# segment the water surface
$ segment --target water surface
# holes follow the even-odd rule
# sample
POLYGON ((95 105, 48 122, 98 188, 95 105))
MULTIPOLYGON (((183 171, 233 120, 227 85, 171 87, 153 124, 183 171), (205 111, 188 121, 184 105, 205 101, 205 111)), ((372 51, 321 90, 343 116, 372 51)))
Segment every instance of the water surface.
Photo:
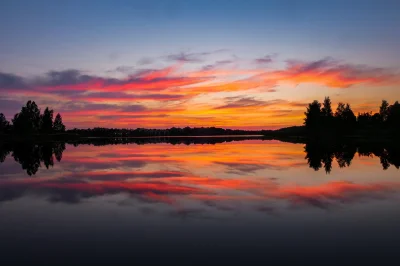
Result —
POLYGON ((55 144, 14 146, 0 156, 0 240, 1 260, 6 266, 19 262, 48 264, 125 265, 237 265, 268 264, 279 265, 292 263, 298 265, 398 265, 400 242, 400 196, 399 153, 395 150, 374 147, 366 150, 355 146, 344 145, 334 150, 324 150, 312 145, 286 143, 273 140, 244 140, 211 144, 173 145, 169 143, 154 143, 139 145, 134 143, 98 146, 87 145, 55 144))

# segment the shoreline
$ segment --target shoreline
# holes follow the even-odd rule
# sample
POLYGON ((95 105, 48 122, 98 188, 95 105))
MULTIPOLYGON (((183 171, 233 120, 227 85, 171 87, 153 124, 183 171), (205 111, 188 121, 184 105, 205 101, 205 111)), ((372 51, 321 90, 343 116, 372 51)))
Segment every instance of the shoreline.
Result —
POLYGON ((259 134, 241 135, 217 135, 169 136, 128 136, 124 137, 118 136, 81 136, 73 134, 32 135, 28 136, 8 135, 0 135, 0 143, 15 142, 35 142, 39 143, 46 142, 63 142, 72 144, 75 143, 94 143, 98 142, 111 143, 135 143, 136 140, 139 143, 146 143, 146 139, 150 143, 159 143, 165 140, 171 140, 164 142, 175 143, 184 143, 190 140, 198 140, 193 142, 207 143, 207 140, 220 140, 215 142, 216 143, 223 142, 223 140, 234 140, 238 141, 251 140, 275 140, 292 143, 304 143, 311 142, 322 143, 355 142, 379 143, 400 142, 395 135, 388 134, 376 135, 359 135, 359 134, 343 136, 327 135, 294 135, 275 132, 275 134, 269 134, 263 135, 259 134))

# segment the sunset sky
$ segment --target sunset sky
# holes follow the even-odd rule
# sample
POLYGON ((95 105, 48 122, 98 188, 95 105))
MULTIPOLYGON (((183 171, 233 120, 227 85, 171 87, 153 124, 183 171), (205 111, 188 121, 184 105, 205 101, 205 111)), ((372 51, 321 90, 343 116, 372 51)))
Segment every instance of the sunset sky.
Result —
POLYGON ((96 1, 2 0, 0 5, 0 111, 10 120, 27 100, 34 99, 42 110, 47 106, 62 114, 64 122, 68 128, 105 127, 132 128, 142 127, 153 128, 214 126, 228 128, 255 129, 271 129, 302 124, 305 105, 315 99, 322 101, 325 96, 330 96, 335 108, 339 101, 349 102, 355 112, 376 111, 382 99, 386 99, 391 103, 400 99, 400 0, 347 0, 325 1, 267 0, 241 1, 237 0, 145 1, 100 0, 96 1))

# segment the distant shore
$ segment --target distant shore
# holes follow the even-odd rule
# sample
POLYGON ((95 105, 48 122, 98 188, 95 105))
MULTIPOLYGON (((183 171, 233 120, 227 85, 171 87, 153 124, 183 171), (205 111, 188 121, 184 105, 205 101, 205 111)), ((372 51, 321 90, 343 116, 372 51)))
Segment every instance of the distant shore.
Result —
MULTIPOLYGON (((200 140, 192 143, 198 142, 201 143, 201 139, 206 144, 208 139, 220 139, 249 140, 253 139, 266 140, 276 140, 293 143, 305 143, 310 141, 317 142, 327 142, 350 141, 362 142, 381 143, 397 141, 398 136, 387 132, 375 132, 375 134, 361 134, 356 132, 353 134, 348 135, 322 134, 307 134, 302 127, 293 127, 276 130, 272 130, 256 132, 260 134, 238 134, 228 135, 224 134, 208 135, 148 135, 136 136, 106 135, 100 136, 96 134, 91 135, 85 134, 83 135, 69 132, 54 134, 14 135, 16 134, 4 134, 0 135, 0 142, 48 142, 59 141, 69 143, 80 143, 101 142, 120 143, 139 142, 146 142, 147 139, 149 143, 162 142, 162 140, 172 140, 167 142, 176 142, 194 139, 200 140)), ((220 141, 209 141, 217 143, 220 141)))

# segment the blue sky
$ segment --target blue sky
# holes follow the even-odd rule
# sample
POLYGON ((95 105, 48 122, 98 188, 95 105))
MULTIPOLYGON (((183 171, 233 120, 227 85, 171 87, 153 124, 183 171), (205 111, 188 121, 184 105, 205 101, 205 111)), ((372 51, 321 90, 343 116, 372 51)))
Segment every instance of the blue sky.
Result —
POLYGON ((322 56, 331 56, 357 60, 363 63, 377 62, 381 65, 399 66, 400 56, 396 49, 400 44, 400 17, 398 13, 400 6, 399 1, 265 1, 103 1, 39 1, 3 0, 0 5, 0 31, 3 37, 0 46, 1 69, 5 71, 9 69, 28 74, 56 68, 73 67, 88 68, 92 71, 101 71, 109 66, 111 68, 117 64, 132 65, 143 56, 158 56, 181 51, 199 51, 221 49, 230 49, 232 53, 242 57, 255 57, 271 53, 277 53, 286 58, 308 58, 316 59, 322 56))

